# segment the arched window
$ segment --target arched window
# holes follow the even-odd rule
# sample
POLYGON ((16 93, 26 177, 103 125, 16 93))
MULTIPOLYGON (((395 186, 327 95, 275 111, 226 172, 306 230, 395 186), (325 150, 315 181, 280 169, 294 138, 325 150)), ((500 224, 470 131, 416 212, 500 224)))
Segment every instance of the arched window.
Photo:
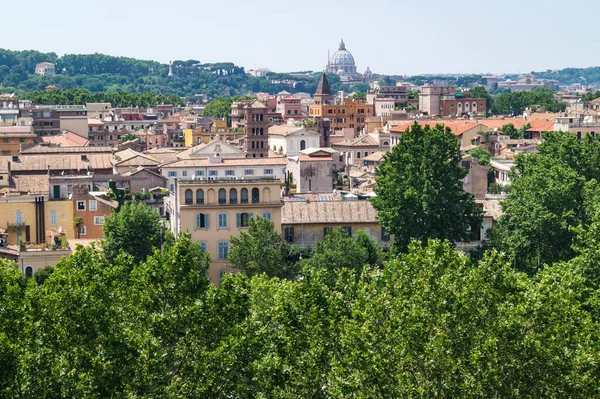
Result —
POLYGON ((218 203, 221 204, 226 204, 226 190, 222 188, 218 190, 218 203))
MULTIPOLYGON (((260 121, 263 121, 263 114, 260 114, 260 121)), ((262 128, 261 129, 262 131, 262 128)))
POLYGON ((260 190, 257 188, 253 188, 252 191, 252 203, 259 203, 260 201, 260 190))
POLYGON ((209 215, 204 213, 197 213, 195 217, 196 227, 196 229, 207 228, 205 229, 209 228, 209 215))
POLYGON ((302 151, 302 150, 306 149, 306 142, 305 140, 301 140, 300 143, 300 151, 302 151))
POLYGON ((198 189, 196 192, 196 204, 204 204, 204 192, 202 189, 198 189))
POLYGON ((228 253, 229 245, 228 241, 222 241, 218 242, 218 260, 226 260, 227 258, 228 253))
POLYGON ((248 202, 248 189, 246 188, 242 188, 241 191, 241 203, 243 204, 247 204, 248 202))
POLYGON ((192 204, 193 202, 193 193, 191 189, 187 189, 185 192, 185 204, 192 204))
POLYGON ((33 277, 33 267, 31 266, 26 266, 25 269, 25 276, 29 278, 33 277))
POLYGON ((207 243, 203 241, 200 241, 198 244, 200 245, 201 249, 205 252, 207 252, 207 243))
POLYGON ((249 222, 250 218, 254 215, 252 213, 244 212, 242 213, 237 213, 236 216, 236 223, 238 228, 244 228, 249 226, 249 222))
POLYGON ((263 212, 262 217, 267 219, 271 221, 272 221, 272 213, 270 212, 263 212))
POLYGON ((237 204, 237 191, 235 188, 231 188, 229 192, 229 200, 230 204, 237 204))
POLYGON ((228 214, 223 212, 218 214, 218 228, 228 228, 228 214))

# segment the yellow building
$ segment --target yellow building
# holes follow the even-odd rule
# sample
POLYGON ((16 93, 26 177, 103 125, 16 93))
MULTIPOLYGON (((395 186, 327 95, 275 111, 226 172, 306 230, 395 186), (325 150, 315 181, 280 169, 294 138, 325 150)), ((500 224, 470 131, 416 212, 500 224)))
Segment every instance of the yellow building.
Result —
POLYGON ((350 128, 357 132, 361 132, 366 125, 368 119, 374 115, 374 106, 363 101, 346 98, 342 104, 335 105, 331 104, 323 103, 309 106, 309 115, 314 118, 327 118, 331 120, 331 129, 334 131, 339 131, 345 128, 350 128))
POLYGON ((52 230, 60 230, 66 234, 67 238, 74 238, 73 217, 73 204, 71 200, 48 201, 48 196, 15 195, 7 194, 0 198, 0 228, 6 228, 8 234, 8 243, 16 245, 20 239, 27 243, 39 244, 46 241, 46 232, 52 230))
POLYGON ((170 217, 171 229, 177 238, 181 232, 190 232, 193 240, 200 243, 204 250, 210 252, 211 264, 209 271, 210 280, 217 285, 224 273, 235 271, 226 265, 230 237, 239 235, 241 231, 247 230, 250 217, 256 215, 266 217, 273 221, 277 231, 281 232, 281 209, 283 205, 280 199, 281 181, 275 178, 261 177, 253 178, 249 177, 241 178, 224 178, 176 179, 174 192, 170 196, 167 207, 170 217))
POLYGON ((36 136, 31 127, 32 126, 0 126, 0 155, 19 155, 22 145, 33 144, 36 136))

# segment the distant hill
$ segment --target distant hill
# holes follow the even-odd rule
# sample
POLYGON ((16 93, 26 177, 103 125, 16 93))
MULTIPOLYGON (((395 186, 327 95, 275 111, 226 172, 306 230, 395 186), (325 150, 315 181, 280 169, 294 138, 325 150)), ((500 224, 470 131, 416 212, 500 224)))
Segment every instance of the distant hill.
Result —
MULTIPOLYGON (((132 93, 147 92, 166 96, 172 94, 191 99, 196 94, 205 94, 210 97, 242 95, 258 92, 276 93, 281 91, 314 93, 318 83, 319 73, 315 74, 309 78, 293 77, 288 74, 275 74, 260 78, 248 76, 243 68, 229 62, 203 64, 196 60, 177 60, 172 63, 173 76, 168 76, 169 65, 153 61, 99 54, 68 54, 61 57, 54 53, 43 53, 31 50, 23 51, 15 51, 0 49, 0 82, 3 92, 14 91, 19 93, 42 90, 49 85, 55 85, 60 89, 85 89, 93 93, 100 92, 116 92, 123 91, 132 93), (49 62, 56 64, 56 75, 42 76, 34 74, 36 63, 49 62)), ((331 76, 330 80, 333 90, 342 90, 344 87, 336 76, 331 76)))

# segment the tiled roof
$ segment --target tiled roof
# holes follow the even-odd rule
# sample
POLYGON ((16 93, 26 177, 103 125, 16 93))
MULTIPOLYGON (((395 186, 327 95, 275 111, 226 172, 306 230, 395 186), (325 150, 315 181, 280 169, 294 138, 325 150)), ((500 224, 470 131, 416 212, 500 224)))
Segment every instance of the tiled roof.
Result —
POLYGON ((315 94, 319 95, 332 95, 331 89, 325 73, 324 71, 322 74, 317 88, 315 94))
POLYGON ((49 194, 49 184, 48 173, 36 175, 17 175, 10 177, 9 186, 0 188, 0 192, 22 192, 32 194, 49 194))
POLYGON ((518 129, 531 121, 521 118, 489 118, 491 119, 485 119, 479 120, 480 124, 485 126, 491 130, 495 129, 499 129, 503 126, 508 124, 512 124, 518 129))
POLYGON ((434 127, 438 124, 442 125, 451 129, 452 133, 456 136, 459 136, 470 130, 478 127, 477 122, 469 120, 452 121, 440 120, 439 121, 433 120, 427 120, 425 121, 406 121, 402 124, 398 124, 390 129, 390 133, 404 133, 408 129, 415 123, 416 123, 423 127, 427 126, 434 127))
POLYGON ((385 152, 379 151, 377 151, 372 154, 368 155, 367 157, 363 158, 363 162, 364 161, 378 162, 382 160, 384 155, 385 155, 385 152))
POLYGON ((105 146, 92 147, 72 146, 54 146, 56 147, 42 146, 39 145, 21 150, 21 154, 82 154, 105 153, 112 154, 113 148, 105 146))
POLYGON ((322 201, 314 202, 296 201, 286 202, 282 209, 282 224, 323 224, 346 223, 350 224, 361 223, 378 223, 376 210, 372 207, 369 201, 363 200, 358 201, 322 201))
POLYGON ((270 127, 269 126, 268 133, 270 135, 282 135, 284 136, 292 132, 303 129, 304 128, 292 125, 275 125, 270 127))
POLYGON ((18 161, 14 162, 11 156, 4 156, 0 157, 0 163, 5 164, 11 161, 11 171, 18 172, 48 171, 48 169, 52 170, 71 171, 84 171, 88 169, 92 170, 105 169, 112 169, 112 154, 102 154, 87 154, 87 161, 82 159, 82 154, 55 154, 50 156, 47 154, 23 154, 18 156, 18 161))
POLYGON ((334 147, 366 147, 379 146, 379 143, 377 139, 369 135, 365 135, 357 138, 336 143, 333 144, 334 147))
POLYGON ((554 119, 546 120, 541 119, 539 120, 529 120, 529 122, 531 126, 527 131, 538 132, 543 132, 554 131, 554 123, 555 125, 554 119))
POLYGON ((32 130, 31 126, 1 126, 0 129, 0 136, 11 135, 16 135, 14 134, 23 135, 35 135, 35 134, 32 130))
POLYGON ((57 146, 74 147, 82 147, 88 145, 88 139, 85 138, 73 132, 65 130, 61 134, 54 136, 39 136, 37 141, 40 142, 57 146))

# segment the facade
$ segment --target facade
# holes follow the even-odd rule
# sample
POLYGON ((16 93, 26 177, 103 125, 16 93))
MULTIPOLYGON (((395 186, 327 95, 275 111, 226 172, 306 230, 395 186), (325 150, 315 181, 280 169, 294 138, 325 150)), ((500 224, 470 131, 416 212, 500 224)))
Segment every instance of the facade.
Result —
POLYGON ((13 94, 0 94, 0 126, 11 126, 16 125, 19 117, 19 104, 18 97, 13 94))
POLYGON ((36 136, 31 127, 32 126, 0 126, 0 153, 3 155, 18 155, 22 146, 33 145, 35 140, 36 136))
POLYGON ((35 68, 35 73, 41 75, 55 75, 56 71, 55 66, 55 64, 48 62, 41 62, 43 63, 38 63, 35 68))
POLYGON ((366 119, 374 115, 374 106, 359 100, 345 98, 341 104, 335 105, 315 105, 311 106, 309 110, 309 116, 316 118, 326 118, 330 120, 331 126, 331 130, 336 131, 340 131, 344 129, 351 129, 359 134, 365 128, 366 119))
POLYGON ((269 128, 269 134, 268 138, 269 142, 269 148, 275 153, 284 155, 288 157, 295 156, 302 150, 313 147, 319 147, 320 140, 320 136, 318 133, 301 126, 296 126, 292 124, 286 125, 277 125, 269 128))
POLYGON ((290 96, 284 97, 279 97, 279 95, 276 99, 276 112, 280 114, 285 122, 291 119, 298 121, 302 121, 302 107, 300 98, 295 98, 290 96))
POLYGON ((73 218, 80 217, 83 219, 83 225, 76 233, 77 238, 92 239, 101 239, 103 236, 102 227, 105 217, 118 207, 118 202, 109 200, 103 198, 104 192, 90 192, 87 185, 73 187, 72 206, 73 204, 73 218))
POLYGON ((258 176, 253 178, 249 177, 242 180, 231 177, 222 177, 214 179, 202 178, 197 179, 187 178, 175 179, 175 186, 166 204, 172 231, 177 238, 181 232, 189 232, 193 240, 200 243, 203 249, 211 254, 211 265, 209 273, 211 281, 216 284, 220 281, 222 274, 234 270, 227 267, 227 256, 229 249, 229 240, 231 236, 237 236, 248 228, 249 220, 254 215, 265 217, 273 221, 276 230, 280 232, 282 203, 280 199, 281 181, 273 177, 258 176))
POLYGON ((479 99, 470 97, 470 93, 458 93, 455 86, 439 86, 427 84, 422 87, 419 99, 419 109, 421 113, 431 116, 450 117, 459 116, 465 114, 481 114, 485 115, 487 111, 486 99, 479 99))
POLYGON ((267 157, 269 149, 268 136, 269 122, 267 116, 268 108, 262 103, 257 100, 254 100, 245 107, 245 151, 249 158, 260 158, 267 157))
POLYGON ((331 192, 333 188, 333 173, 334 169, 333 156, 337 156, 337 152, 324 149, 315 149, 315 151, 304 151, 296 156, 288 158, 288 164, 287 169, 293 177, 293 182, 296 186, 296 193, 331 192))

